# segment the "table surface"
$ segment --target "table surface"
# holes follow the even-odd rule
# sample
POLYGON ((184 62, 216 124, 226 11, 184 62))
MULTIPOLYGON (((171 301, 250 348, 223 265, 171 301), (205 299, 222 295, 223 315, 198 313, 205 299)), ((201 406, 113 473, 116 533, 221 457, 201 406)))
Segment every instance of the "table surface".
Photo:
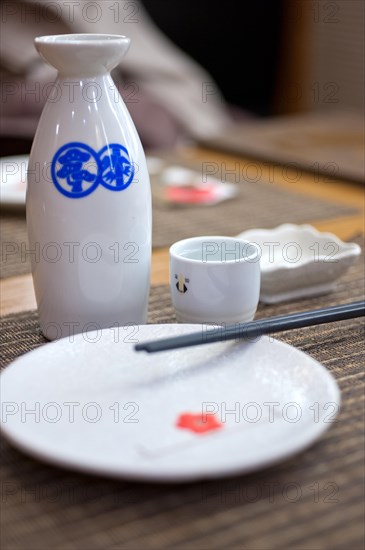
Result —
MULTIPOLYGON (((358 213, 354 215, 344 217, 311 222, 318 230, 331 232, 344 240, 350 239, 353 235, 364 232, 365 210, 364 191, 361 185, 339 180, 331 181, 324 176, 303 172, 299 180, 294 183, 284 180, 282 170, 276 170, 267 163, 255 162, 262 172, 263 176, 280 188, 295 190, 295 192, 306 196, 332 200, 356 208, 358 213)), ((36 309, 31 274, 7 278, 0 281, 0 314, 4 315, 29 310, 36 309)), ((179 154, 183 160, 193 160, 219 163, 224 162, 228 170, 237 168, 237 162, 244 166, 253 159, 239 158, 209 150, 194 148, 179 149, 179 154)), ((168 248, 153 250, 152 258, 151 285, 168 283, 169 276, 168 259, 168 248)))
MULTIPOLYGON (((309 450, 297 458, 251 477, 206 482, 196 485, 155 487, 144 484, 130 484, 94 479, 52 469, 45 465, 33 463, 12 452, 10 445, 5 455, 6 487, 32 487, 41 492, 55 485, 73 483, 80 491, 87 487, 95 490, 96 498, 85 502, 83 496, 68 504, 64 491, 58 501, 50 505, 46 499, 19 500, 17 493, 4 500, 4 534, 9 540, 9 548, 23 548, 25 539, 29 548, 48 548, 52 539, 56 548, 172 548, 292 548, 325 549, 362 548, 363 495, 361 489, 363 466, 361 450, 363 421, 361 406, 363 391, 360 381, 361 373, 362 339, 358 319, 345 326, 351 337, 336 326, 329 326, 318 341, 314 332, 292 331, 290 344, 302 349, 322 362, 334 373, 341 387, 343 402, 341 421, 329 430, 314 450, 309 450), (281 500, 280 491, 295 486, 304 493, 295 506, 290 495, 281 500), (240 492, 255 487, 263 490, 263 497, 256 501, 244 500, 240 492), (266 486, 275 487, 275 500, 265 497, 266 486), (330 500, 334 488, 338 493, 338 499, 330 500), (202 541, 197 547, 189 538, 202 541), (311 495, 317 488, 321 495, 311 495), (230 495, 234 497, 234 502, 227 501, 230 495)), ((364 191, 362 186, 344 181, 329 181, 314 174, 302 173, 300 179, 294 184, 284 180, 282 170, 272 171, 270 165, 261 163, 260 167, 264 177, 279 189, 290 189, 303 196, 334 201, 355 208, 355 215, 311 222, 318 230, 332 232, 346 241, 364 232, 364 191)), ((26 311, 19 317, 27 318, 27 325, 17 322, 3 342, 4 354, 17 341, 34 335, 37 324, 36 315, 27 311, 36 309, 31 274, 1 279, 1 315, 26 311)), ((248 160, 201 149, 184 149, 179 151, 182 160, 225 162, 227 170, 237 168, 237 163, 247 164, 248 160)), ((167 248, 153 250, 151 284, 167 284, 169 279, 168 252, 167 248)), ((362 270, 358 267, 356 284, 343 282, 336 299, 351 300, 351 291, 361 292, 362 270)), ((153 303, 160 303, 162 294, 168 296, 168 289, 164 286, 152 290, 153 303)), ((289 313, 291 304, 284 304, 282 313, 289 313)), ((4 325, 14 323, 11 317, 4 319, 4 325)))

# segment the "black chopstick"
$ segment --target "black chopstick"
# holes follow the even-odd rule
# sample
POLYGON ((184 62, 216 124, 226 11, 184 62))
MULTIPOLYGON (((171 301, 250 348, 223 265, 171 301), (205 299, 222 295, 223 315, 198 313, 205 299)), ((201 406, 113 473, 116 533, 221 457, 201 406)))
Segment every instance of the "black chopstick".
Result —
POLYGON ((219 327, 209 330, 202 329, 200 332, 141 343, 135 345, 135 350, 138 351, 156 352, 234 339, 239 340, 245 340, 254 339, 261 335, 278 332, 353 318, 360 317, 365 315, 365 300, 357 302, 351 303, 338 306, 334 306, 293 314, 258 320, 247 323, 219 327))

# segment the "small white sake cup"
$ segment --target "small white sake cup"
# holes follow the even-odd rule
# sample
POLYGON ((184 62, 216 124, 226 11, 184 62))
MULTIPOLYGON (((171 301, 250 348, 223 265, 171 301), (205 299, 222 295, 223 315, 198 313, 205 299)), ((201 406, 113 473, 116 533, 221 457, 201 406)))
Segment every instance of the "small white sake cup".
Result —
POLYGON ((178 322, 187 323, 231 324, 251 321, 254 317, 258 305, 260 290, 260 252, 257 246, 243 239, 220 236, 200 236, 179 241, 170 246, 170 288, 172 301, 178 322))

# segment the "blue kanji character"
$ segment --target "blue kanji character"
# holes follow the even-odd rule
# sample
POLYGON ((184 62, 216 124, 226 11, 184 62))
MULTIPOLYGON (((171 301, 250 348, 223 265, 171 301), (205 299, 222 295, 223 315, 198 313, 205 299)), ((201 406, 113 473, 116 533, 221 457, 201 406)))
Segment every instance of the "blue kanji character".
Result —
POLYGON ((91 155, 88 153, 75 148, 70 148, 63 155, 58 158, 58 162, 64 166, 56 173, 57 177, 67 180, 68 185, 70 185, 72 189, 72 193, 82 193, 83 191, 82 185, 83 181, 92 182, 96 180, 96 175, 83 168, 83 164, 90 159, 91 155))
POLYGON ((132 181, 134 174, 134 169, 129 159, 127 150, 122 146, 118 144, 113 144, 103 148, 100 153, 100 157, 107 152, 108 154, 101 159, 102 180, 101 183, 109 189, 116 190, 116 191, 127 188, 132 181))

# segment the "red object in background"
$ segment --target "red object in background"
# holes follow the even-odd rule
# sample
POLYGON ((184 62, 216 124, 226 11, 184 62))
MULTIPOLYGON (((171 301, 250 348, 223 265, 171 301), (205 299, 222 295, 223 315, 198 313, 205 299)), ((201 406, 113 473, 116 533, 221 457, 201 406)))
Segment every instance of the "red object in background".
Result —
POLYGON ((216 185, 211 185, 203 188, 199 188, 192 186, 167 186, 165 190, 165 196, 168 201, 178 203, 203 203, 210 202, 216 198, 216 185))
POLYGON ((176 425, 178 428, 190 430, 197 434, 203 434, 209 431, 215 430, 219 429, 223 427, 222 423, 218 421, 215 415, 209 414, 195 413, 182 413, 178 418, 176 425))

